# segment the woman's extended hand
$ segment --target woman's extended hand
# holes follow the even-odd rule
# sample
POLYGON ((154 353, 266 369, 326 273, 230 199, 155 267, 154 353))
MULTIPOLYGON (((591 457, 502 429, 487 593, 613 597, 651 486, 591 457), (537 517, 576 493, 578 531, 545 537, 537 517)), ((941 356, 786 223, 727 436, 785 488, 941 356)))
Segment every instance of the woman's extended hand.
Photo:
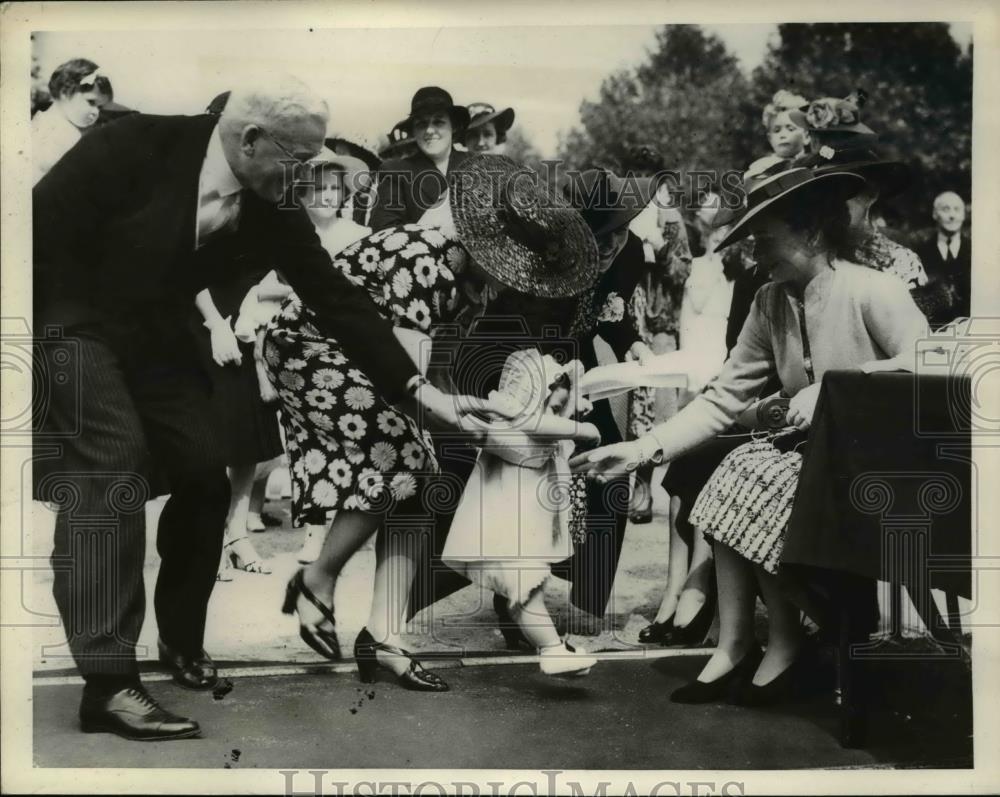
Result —
POLYGON ((470 438, 470 443, 479 444, 485 440, 486 434, 484 424, 475 422, 482 416, 496 411, 490 401, 472 396, 447 394, 428 384, 424 384, 417 391, 415 399, 418 406, 417 413, 414 417, 421 426, 448 432, 459 432, 470 438))
POLYGON ((805 431, 810 427, 819 393, 820 384, 812 384, 800 391, 789 400, 789 406, 786 415, 786 422, 800 431, 805 431))
POLYGON ((570 467, 574 472, 581 473, 596 481, 601 482, 630 473, 641 464, 642 458, 640 449, 635 440, 608 445, 575 455, 570 461, 570 467))
POLYGON ((242 357, 237 339, 229 325, 229 321, 223 320, 215 324, 210 329, 212 352, 213 360, 220 366, 231 364, 241 365, 242 357))
POLYGON ((656 356, 647 344, 642 341, 635 341, 626 353, 625 357, 625 361, 637 361, 643 366, 647 365, 650 360, 656 356))

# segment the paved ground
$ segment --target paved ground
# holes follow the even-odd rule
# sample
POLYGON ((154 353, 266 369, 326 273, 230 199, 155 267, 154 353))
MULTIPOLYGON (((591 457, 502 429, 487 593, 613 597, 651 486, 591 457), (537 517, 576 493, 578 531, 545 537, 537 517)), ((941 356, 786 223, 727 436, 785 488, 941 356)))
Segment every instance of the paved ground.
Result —
POLYGON ((779 709, 753 710, 725 705, 681 706, 668 702, 669 692, 696 675, 703 657, 677 657, 643 661, 602 661, 587 678, 571 682, 540 676, 535 664, 443 668, 437 671, 452 685, 452 692, 433 695, 409 692, 386 680, 366 687, 350 672, 234 678, 232 692, 217 700, 211 694, 186 692, 165 681, 151 684, 151 691, 176 711, 195 717, 202 725, 205 738, 152 745, 125 741, 105 734, 82 735, 74 729, 79 688, 69 685, 35 686, 35 765, 47 767, 168 767, 322 769, 342 768, 663 769, 747 769, 896 766, 967 767, 971 761, 971 742, 958 717, 939 706, 927 718, 910 720, 884 711, 876 723, 874 744, 866 751, 840 749, 836 739, 836 711, 826 698, 779 709))
MULTIPOLYGON (((203 739, 152 747, 103 735, 82 735, 75 729, 79 689, 51 597, 51 574, 44 562, 51 545, 51 514, 36 504, 23 549, 40 558, 37 570, 21 585, 21 605, 36 628, 35 761, 38 766, 354 767, 488 768, 769 768, 964 765, 971 759, 970 696, 953 670, 924 677, 911 668, 887 680, 887 693, 906 681, 916 684, 910 693, 896 695, 885 714, 876 744, 865 752, 841 750, 836 741, 836 714, 830 698, 778 711, 752 711, 725 706, 683 707, 668 703, 669 691, 696 675, 704 658, 689 655, 650 660, 603 661, 588 679, 573 686, 541 677, 532 663, 455 667, 457 656, 504 656, 489 598, 473 587, 462 590, 421 615, 404 636, 410 649, 452 657, 438 662, 454 691, 444 695, 416 695, 386 682, 365 690, 351 672, 331 672, 328 666, 304 675, 301 667, 324 663, 298 639, 296 621, 279 613, 285 583, 297 566, 294 558, 304 536, 287 523, 287 501, 271 501, 267 509, 286 518, 284 527, 251 536, 275 573, 265 576, 236 572, 233 582, 218 584, 211 603, 206 648, 228 666, 234 689, 221 699, 176 689, 161 673, 150 678, 151 690, 172 709, 199 719, 206 733, 203 739), (930 707, 932 724, 905 718, 908 711, 930 707), (944 699, 928 702, 925 690, 944 699)), ((609 612, 601 623, 569 607, 565 582, 550 580, 546 601, 561 628, 578 630, 569 639, 592 651, 637 651, 636 635, 656 612, 667 567, 667 528, 661 513, 652 524, 629 527, 609 612)), ((337 613, 342 645, 347 652, 368 611, 373 553, 369 545, 349 563, 338 584, 337 613)), ((150 611, 141 637, 143 669, 155 672, 156 625, 150 611)), ((151 592, 158 563, 151 538, 146 563, 147 589, 151 592)), ((153 501, 146 512, 152 529, 163 503, 153 501)))

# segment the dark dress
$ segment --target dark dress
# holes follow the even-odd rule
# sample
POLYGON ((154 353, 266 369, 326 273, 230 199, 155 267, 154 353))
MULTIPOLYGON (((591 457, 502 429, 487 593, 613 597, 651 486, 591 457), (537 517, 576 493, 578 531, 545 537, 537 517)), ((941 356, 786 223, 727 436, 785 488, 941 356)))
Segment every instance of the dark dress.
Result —
MULTIPOLYGON (((228 466, 253 465, 280 456, 284 451, 276 405, 265 403, 261 397, 254 357, 254 343, 238 342, 242 357, 241 364, 218 365, 212 358, 211 335, 202 322, 201 314, 195 309, 192 320, 199 352, 204 368, 211 381, 212 395, 211 399, 212 427, 217 436, 217 442, 228 466)), ((256 275, 251 279, 232 280, 209 288, 215 307, 223 317, 231 317, 234 324, 239 313, 239 307, 248 290, 256 283, 256 275)))
MULTIPOLYGON (((292 296, 266 330, 263 354, 268 374, 279 395, 292 477, 292 513, 295 524, 324 523, 328 511, 384 509, 385 500, 404 501, 417 492, 416 474, 437 468, 432 443, 412 418, 385 401, 366 374, 345 353, 338 341, 323 335, 315 326, 313 314, 292 296)), ((399 326, 427 333, 452 307, 454 280, 452 268, 460 267, 466 257, 464 249, 436 229, 410 225, 376 232, 350 246, 333 259, 333 266, 355 284, 365 288, 386 319, 399 326)))

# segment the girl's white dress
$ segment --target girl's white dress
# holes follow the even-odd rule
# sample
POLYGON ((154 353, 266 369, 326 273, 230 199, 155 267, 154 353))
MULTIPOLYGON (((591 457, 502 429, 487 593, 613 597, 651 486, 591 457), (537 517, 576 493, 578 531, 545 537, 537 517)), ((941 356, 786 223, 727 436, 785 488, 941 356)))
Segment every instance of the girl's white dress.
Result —
POLYGON ((512 420, 492 424, 455 515, 441 558, 446 564, 475 582, 507 597, 513 603, 523 603, 550 575, 550 564, 568 559, 573 550, 569 532, 570 482, 568 459, 574 444, 568 440, 551 441, 537 439, 530 434, 544 413, 568 414, 576 404, 572 399, 558 410, 547 405, 553 383, 568 367, 559 365, 550 355, 541 355, 536 349, 511 353, 505 364, 498 389, 490 398, 505 402, 517 416, 512 420))
POLYGON ((697 353, 698 357, 690 361, 693 367, 689 372, 688 392, 697 393, 713 378, 719 373, 727 356, 726 331, 734 284, 725 277, 721 255, 709 253, 692 261, 691 272, 685 283, 679 322, 679 343, 681 352, 697 353))

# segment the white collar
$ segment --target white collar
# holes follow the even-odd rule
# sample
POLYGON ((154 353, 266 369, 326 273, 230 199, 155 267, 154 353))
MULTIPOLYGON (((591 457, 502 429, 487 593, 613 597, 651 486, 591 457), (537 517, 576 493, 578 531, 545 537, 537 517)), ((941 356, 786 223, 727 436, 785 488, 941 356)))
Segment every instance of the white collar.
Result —
POLYGON ((243 187, 229 165, 222 147, 221 136, 217 125, 210 138, 207 150, 200 174, 199 187, 200 193, 203 197, 215 192, 221 197, 225 197, 242 190, 243 187))

